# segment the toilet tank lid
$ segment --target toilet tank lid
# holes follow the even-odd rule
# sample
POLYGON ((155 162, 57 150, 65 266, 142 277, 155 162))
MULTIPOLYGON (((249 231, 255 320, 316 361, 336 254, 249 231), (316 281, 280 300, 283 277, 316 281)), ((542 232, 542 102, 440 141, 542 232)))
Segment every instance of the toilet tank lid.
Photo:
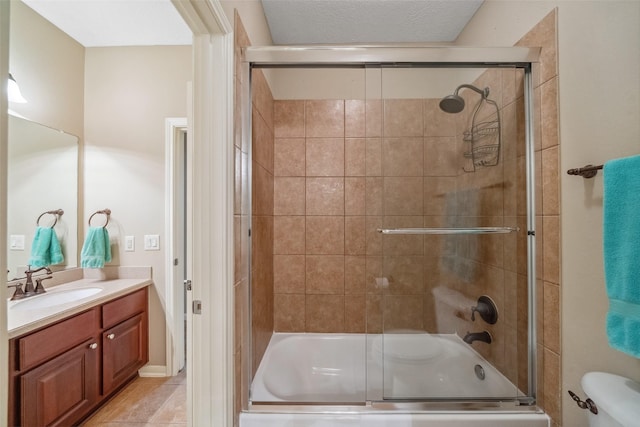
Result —
POLYGON ((629 426, 636 425, 640 419, 640 383, 634 381, 628 378, 613 374, 601 372, 590 372, 585 374, 582 378, 581 384, 584 391, 595 403, 597 407, 607 412, 611 417, 624 426, 629 426))

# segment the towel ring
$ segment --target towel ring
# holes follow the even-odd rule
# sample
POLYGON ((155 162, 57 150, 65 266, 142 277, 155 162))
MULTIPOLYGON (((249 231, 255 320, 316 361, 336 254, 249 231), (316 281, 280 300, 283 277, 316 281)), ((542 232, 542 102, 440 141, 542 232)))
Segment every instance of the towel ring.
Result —
POLYGON ((39 226, 39 222, 42 217, 46 214, 49 214, 54 216, 54 222, 52 226, 49 228, 54 228, 57 223, 58 217, 64 214, 64 212, 61 208, 56 210, 46 211, 39 215, 36 222, 37 226, 39 226))
POLYGON ((91 225, 91 221, 93 217, 97 214, 102 214, 106 216, 106 221, 103 227, 104 229, 108 225, 110 218, 111 210, 107 208, 108 209, 99 210, 93 213, 89 218, 88 223, 90 227, 91 225))

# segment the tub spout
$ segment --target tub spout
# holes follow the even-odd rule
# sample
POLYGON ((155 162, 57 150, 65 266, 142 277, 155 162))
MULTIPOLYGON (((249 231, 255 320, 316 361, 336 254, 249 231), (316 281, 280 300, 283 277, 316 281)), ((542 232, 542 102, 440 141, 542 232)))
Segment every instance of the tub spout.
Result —
POLYGON ((487 331, 483 331, 481 332, 467 333, 463 339, 464 343, 471 344, 475 341, 480 341, 489 344, 492 342, 492 338, 491 334, 487 331))

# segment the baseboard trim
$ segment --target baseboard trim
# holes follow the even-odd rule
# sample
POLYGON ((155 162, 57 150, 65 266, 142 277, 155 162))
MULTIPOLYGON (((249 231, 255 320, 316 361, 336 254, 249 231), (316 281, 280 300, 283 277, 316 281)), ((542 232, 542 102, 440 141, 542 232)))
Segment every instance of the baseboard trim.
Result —
POLYGON ((167 367, 164 365, 146 365, 138 371, 140 377, 164 377, 168 376, 167 373, 167 367))

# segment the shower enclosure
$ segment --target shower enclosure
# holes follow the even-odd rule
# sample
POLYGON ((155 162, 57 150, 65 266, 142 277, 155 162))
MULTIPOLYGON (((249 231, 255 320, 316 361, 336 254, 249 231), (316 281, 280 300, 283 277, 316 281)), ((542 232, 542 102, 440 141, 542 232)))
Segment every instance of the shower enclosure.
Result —
POLYGON ((535 240, 531 67, 538 57, 536 48, 480 49, 401 47, 357 47, 344 48, 246 48, 242 80, 252 82, 242 95, 244 123, 251 185, 250 232, 250 361, 244 368, 251 409, 273 404, 338 405, 367 408, 532 408, 536 397, 535 240))

